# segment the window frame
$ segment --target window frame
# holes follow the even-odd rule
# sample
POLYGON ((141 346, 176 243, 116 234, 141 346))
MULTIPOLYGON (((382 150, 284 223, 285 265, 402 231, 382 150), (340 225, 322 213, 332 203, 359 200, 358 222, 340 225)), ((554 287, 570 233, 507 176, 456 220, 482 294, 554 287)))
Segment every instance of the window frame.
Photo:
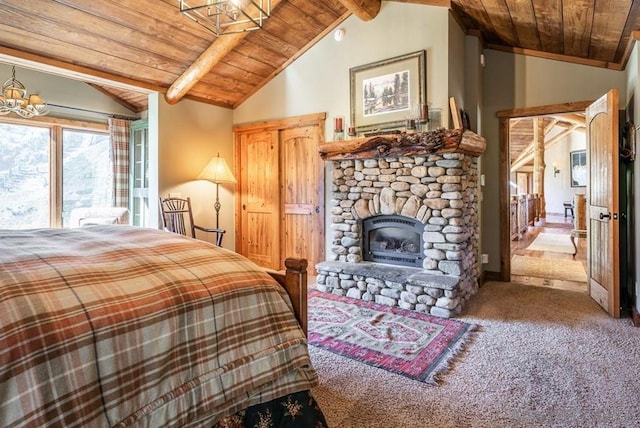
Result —
POLYGON ((45 128, 49 128, 50 142, 49 176, 50 180, 49 211, 49 227, 54 228, 58 228, 62 227, 62 173, 63 167, 62 163, 63 133, 63 129, 70 129, 82 131, 104 133, 109 134, 109 128, 108 124, 58 118, 43 116, 27 119, 8 116, 0 116, 0 123, 7 124, 45 128))

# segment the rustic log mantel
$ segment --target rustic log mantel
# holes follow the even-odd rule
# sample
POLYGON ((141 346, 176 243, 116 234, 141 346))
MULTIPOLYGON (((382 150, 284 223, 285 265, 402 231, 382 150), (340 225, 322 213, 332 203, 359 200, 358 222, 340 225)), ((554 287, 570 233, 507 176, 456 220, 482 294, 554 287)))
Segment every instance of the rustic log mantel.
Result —
POLYGON ((417 134, 409 134, 405 133, 375 136, 321 144, 318 150, 323 160, 365 159, 386 157, 415 156, 455 152, 479 157, 486 150, 486 140, 482 137, 469 130, 455 129, 439 129, 417 134))

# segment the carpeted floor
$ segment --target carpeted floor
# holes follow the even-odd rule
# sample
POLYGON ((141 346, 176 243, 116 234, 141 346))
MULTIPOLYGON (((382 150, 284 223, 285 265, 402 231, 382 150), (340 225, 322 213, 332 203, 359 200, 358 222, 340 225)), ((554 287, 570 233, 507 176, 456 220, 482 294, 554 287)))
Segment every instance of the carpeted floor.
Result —
POLYGON ((516 255, 511 259, 511 274, 513 275, 543 278, 548 278, 568 281, 583 282, 587 282, 587 275, 581 262, 569 260, 539 258, 516 255))
POLYGON ((611 319, 584 293, 494 282, 485 284, 470 301, 459 320, 480 325, 480 330, 464 356, 440 386, 431 386, 360 363, 311 346, 311 356, 320 378, 320 385, 312 391, 327 418, 328 426, 341 428, 440 427, 630 427, 640 422, 640 382, 636 382, 640 372, 640 329, 632 326, 630 319, 611 319))
POLYGON ((575 250, 573 245, 570 240, 570 235, 564 234, 554 234, 541 232, 536 238, 526 249, 529 250, 573 254, 575 250))

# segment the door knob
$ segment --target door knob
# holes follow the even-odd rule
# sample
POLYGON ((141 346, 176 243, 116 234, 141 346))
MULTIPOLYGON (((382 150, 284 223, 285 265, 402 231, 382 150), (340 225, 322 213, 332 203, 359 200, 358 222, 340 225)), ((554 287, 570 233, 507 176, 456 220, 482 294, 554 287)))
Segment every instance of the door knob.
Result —
POLYGON ((599 219, 602 220, 606 218, 607 219, 611 219, 611 215, 609 213, 605 214, 601 213, 599 215, 599 219))

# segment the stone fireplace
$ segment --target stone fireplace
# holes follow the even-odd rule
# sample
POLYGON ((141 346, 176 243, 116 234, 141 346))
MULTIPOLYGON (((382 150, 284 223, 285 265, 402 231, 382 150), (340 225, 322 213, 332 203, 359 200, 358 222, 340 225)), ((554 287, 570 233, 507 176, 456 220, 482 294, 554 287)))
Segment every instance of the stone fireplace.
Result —
POLYGON ((320 148, 323 157, 332 162, 330 222, 330 253, 326 261, 318 264, 317 288, 323 291, 445 317, 452 317, 461 312, 466 301, 478 290, 478 157, 484 150, 484 139, 469 131, 440 130, 418 135, 403 134, 387 137, 375 137, 352 142, 329 143, 320 148))

